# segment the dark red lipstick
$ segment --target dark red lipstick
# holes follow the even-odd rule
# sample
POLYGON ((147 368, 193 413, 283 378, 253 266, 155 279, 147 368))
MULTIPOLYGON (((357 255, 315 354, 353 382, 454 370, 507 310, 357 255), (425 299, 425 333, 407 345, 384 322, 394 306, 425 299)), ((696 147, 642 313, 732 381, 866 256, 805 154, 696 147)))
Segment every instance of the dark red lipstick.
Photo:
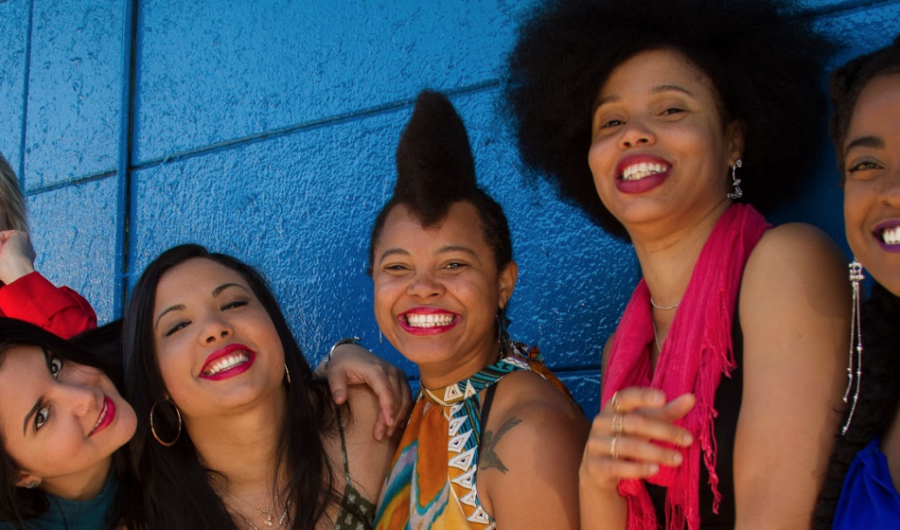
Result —
POLYGON ((429 336, 443 333, 455 327, 459 321, 459 315, 455 313, 439 308, 423 306, 414 308, 399 315, 397 318, 400 325, 405 331, 411 334, 421 336, 429 336), (428 315, 434 315, 434 321, 423 326, 422 324, 428 315))
POLYGON ((236 343, 230 344, 212 353, 206 360, 203 366, 199 377, 207 380, 216 381, 232 378, 245 372, 252 366, 257 354, 243 344, 236 343), (230 356, 241 356, 245 359, 240 360, 226 369, 210 373, 217 368, 215 364, 230 356))
POLYGON ((635 154, 624 157, 620 160, 616 167, 616 178, 615 183, 618 190, 623 193, 630 194, 637 194, 644 193, 660 185, 668 178, 671 168, 671 163, 660 157, 644 154, 635 154), (636 180, 628 180, 624 179, 625 169, 642 163, 658 165, 662 167, 662 171, 636 180))

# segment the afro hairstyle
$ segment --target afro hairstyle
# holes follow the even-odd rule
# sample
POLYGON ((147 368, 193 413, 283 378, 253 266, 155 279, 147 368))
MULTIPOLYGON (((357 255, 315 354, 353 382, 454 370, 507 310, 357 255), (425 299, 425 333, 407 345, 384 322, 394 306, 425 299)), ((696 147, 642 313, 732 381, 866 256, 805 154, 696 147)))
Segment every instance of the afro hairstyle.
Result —
POLYGON ((564 197, 583 209, 597 223, 611 234, 627 239, 625 229, 600 202, 587 161, 592 138, 592 111, 600 89, 615 68, 638 53, 659 49, 677 50, 708 76, 719 98, 719 110, 726 124, 737 119, 745 135, 742 176, 745 200, 764 213, 796 195, 809 178, 827 107, 821 80, 824 62, 835 46, 814 31, 810 20, 785 14, 793 6, 786 0, 545 0, 534 9, 519 30, 517 43, 509 58, 509 78, 505 88, 505 112, 511 120, 524 165, 548 179, 564 197))
POLYGON ((372 230, 369 251, 370 275, 375 261, 374 251, 388 215, 395 207, 403 204, 424 229, 437 226, 445 220, 453 203, 465 201, 473 205, 478 213, 484 238, 493 251, 498 272, 512 261, 512 245, 508 222, 501 206, 477 186, 474 161, 465 125, 448 98, 440 92, 425 90, 418 95, 412 117, 403 132, 396 152, 397 179, 392 196, 379 213, 372 230))

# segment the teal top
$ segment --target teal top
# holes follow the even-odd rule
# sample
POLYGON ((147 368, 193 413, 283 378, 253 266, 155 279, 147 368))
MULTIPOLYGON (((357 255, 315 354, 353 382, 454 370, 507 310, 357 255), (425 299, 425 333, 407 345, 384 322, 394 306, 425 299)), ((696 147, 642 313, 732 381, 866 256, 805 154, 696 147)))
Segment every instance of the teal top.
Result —
MULTIPOLYGON (((118 492, 118 482, 113 473, 99 495, 87 501, 76 501, 68 500, 52 495, 47 496, 50 503, 50 509, 40 516, 26 522, 26 528, 30 530, 109 530, 108 518, 111 514, 113 504, 118 492)), ((17 524, 6 522, 0 522, 0 530, 19 530, 17 524)))

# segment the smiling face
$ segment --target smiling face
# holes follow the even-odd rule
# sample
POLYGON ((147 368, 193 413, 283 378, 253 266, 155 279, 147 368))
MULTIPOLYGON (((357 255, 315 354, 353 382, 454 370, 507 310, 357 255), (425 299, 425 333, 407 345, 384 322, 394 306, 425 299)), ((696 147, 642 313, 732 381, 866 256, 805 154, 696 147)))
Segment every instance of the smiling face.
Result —
POLYGON ((136 429, 135 413, 119 394, 110 379, 101 370, 64 360, 36 346, 17 346, 5 350, 0 368, 0 428, 5 450, 22 469, 18 485, 23 486, 32 481, 40 482, 44 490, 71 499, 72 492, 97 493, 105 482, 110 466, 112 453, 130 440, 136 429))
POLYGON ((505 307, 513 291, 517 273, 516 265, 512 263, 498 273, 493 252, 485 240, 478 212, 470 202, 457 202, 450 207, 447 217, 440 224, 426 229, 408 211, 404 205, 398 205, 389 213, 375 248, 373 270, 375 315, 381 330, 395 348, 419 366, 423 383, 432 388, 442 387, 471 375, 491 362, 498 351, 496 330, 498 309, 505 307))
POLYGON ((880 283, 894 294, 900 296, 900 73, 875 78, 863 89, 857 101, 844 142, 845 201, 844 206, 846 235, 851 248, 856 257, 873 276, 880 283))
POLYGON ((617 66, 600 90, 592 125, 592 143, 588 158, 597 191, 603 203, 630 233, 648 224, 667 230, 706 215, 715 209, 727 207, 728 169, 740 157, 741 137, 735 124, 724 127, 716 93, 708 77, 680 53, 670 50, 653 50, 638 54, 617 66))
POLYGON ((283 391, 282 380, 285 372, 283 347, 271 318, 244 278, 235 271, 208 259, 195 258, 174 267, 163 275, 157 287, 154 309, 154 339, 157 362, 169 396, 181 411, 187 425, 199 418, 221 417, 223 413, 239 411, 267 399, 279 399, 283 391))

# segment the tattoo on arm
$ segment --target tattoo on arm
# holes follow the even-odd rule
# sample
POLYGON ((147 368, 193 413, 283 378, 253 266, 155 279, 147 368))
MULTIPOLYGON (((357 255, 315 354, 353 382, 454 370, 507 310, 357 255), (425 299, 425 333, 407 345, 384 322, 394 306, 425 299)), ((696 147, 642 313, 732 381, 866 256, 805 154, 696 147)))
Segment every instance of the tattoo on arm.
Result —
POLYGON ((516 417, 512 417, 502 425, 495 435, 492 431, 486 429, 481 445, 478 466, 482 470, 491 468, 495 468, 505 474, 508 470, 497 454, 496 449, 497 445, 505 434, 514 427, 523 421, 516 417))

